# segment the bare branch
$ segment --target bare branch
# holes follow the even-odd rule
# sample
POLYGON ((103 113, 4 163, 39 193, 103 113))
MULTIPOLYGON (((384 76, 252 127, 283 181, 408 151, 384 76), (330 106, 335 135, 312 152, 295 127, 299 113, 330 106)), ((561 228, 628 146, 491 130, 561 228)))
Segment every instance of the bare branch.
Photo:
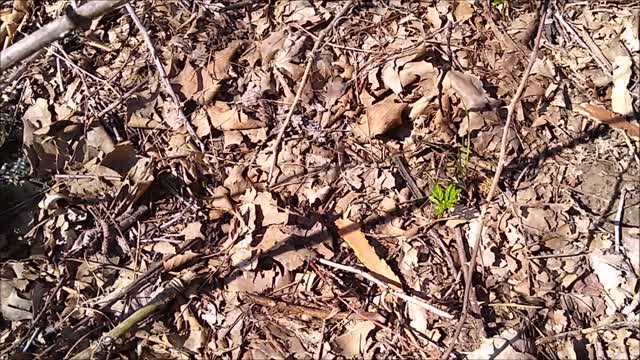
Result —
POLYGON ((94 0, 83 5, 74 10, 68 9, 67 14, 44 26, 35 32, 29 35, 0 53, 0 72, 3 72, 17 63, 25 59, 70 32, 88 23, 94 19, 112 11, 124 3, 126 0, 94 0))

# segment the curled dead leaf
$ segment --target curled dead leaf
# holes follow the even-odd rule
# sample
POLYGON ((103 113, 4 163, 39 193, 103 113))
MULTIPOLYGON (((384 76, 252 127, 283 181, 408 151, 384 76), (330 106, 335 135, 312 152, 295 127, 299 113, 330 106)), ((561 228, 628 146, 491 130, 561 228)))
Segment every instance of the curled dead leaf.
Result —
POLYGON ((388 131, 402 124, 401 116, 407 105, 403 103, 396 103, 390 98, 384 99, 384 101, 371 106, 352 130, 355 136, 360 139, 371 139, 388 131))

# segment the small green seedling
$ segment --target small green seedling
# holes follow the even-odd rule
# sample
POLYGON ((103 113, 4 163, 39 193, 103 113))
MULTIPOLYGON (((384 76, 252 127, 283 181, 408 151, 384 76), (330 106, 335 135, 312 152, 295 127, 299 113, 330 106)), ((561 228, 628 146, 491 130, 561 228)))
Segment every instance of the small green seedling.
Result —
POLYGON ((440 217, 449 209, 453 208, 457 203, 459 199, 459 195, 462 189, 454 184, 450 184, 443 190, 441 186, 437 183, 433 186, 429 199, 433 205, 433 212, 436 217, 440 217))
POLYGON ((504 0, 492 0, 491 5, 493 6, 491 7, 497 8, 504 3, 504 0))

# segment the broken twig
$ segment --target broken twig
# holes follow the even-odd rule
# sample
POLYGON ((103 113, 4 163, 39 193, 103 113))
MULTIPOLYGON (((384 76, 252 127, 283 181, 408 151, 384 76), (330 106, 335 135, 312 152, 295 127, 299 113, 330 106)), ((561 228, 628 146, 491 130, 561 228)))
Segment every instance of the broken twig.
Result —
POLYGON ((498 165, 492 182, 491 187, 486 199, 488 203, 492 200, 503 170, 506 154, 507 141, 510 129, 511 123, 517 103, 518 103, 523 93, 525 88, 539 49, 547 14, 547 7, 546 2, 542 6, 542 12, 533 49, 530 55, 528 65, 523 74, 518 89, 508 105, 507 116, 502 135, 498 165))
POLYGON ((126 2, 125 6, 130 16, 143 36, 144 40, 153 59, 166 91, 172 99, 178 110, 178 115, 189 134, 198 147, 200 151, 204 152, 204 144, 199 138, 191 124, 188 120, 182 109, 181 103, 177 95, 170 84, 169 79, 159 58, 156 52, 150 37, 146 29, 130 4, 126 2))
POLYGON ((326 35, 334 28, 338 21, 347 11, 353 3, 353 0, 349 0, 342 7, 331 22, 325 29, 321 31, 307 59, 304 73, 299 85, 295 96, 288 113, 282 125, 272 149, 273 158, 268 176, 267 184, 272 185, 274 170, 277 164, 278 151, 285 132, 291 121, 295 109, 300 99, 308 78, 312 64, 319 49, 326 35))
POLYGON ((356 268, 334 262, 324 259, 317 260, 322 264, 341 270, 357 274, 374 283, 384 289, 391 290, 391 294, 399 298, 417 305, 428 311, 437 315, 449 319, 453 319, 452 315, 429 304, 424 300, 413 295, 407 294, 396 286, 384 282, 372 275, 366 272, 356 268))

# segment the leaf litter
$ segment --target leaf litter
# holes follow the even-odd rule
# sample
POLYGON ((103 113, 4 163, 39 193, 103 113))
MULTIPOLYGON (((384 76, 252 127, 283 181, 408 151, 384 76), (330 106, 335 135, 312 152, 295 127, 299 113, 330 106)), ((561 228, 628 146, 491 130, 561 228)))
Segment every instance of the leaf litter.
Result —
MULTIPOLYGON (((638 294, 640 224, 638 56, 638 15, 631 4, 556 3, 546 19, 542 43, 516 110, 510 136, 502 138, 506 109, 527 66, 541 12, 536 2, 518 4, 510 1, 378 1, 328 2, 280 1, 135 3, 132 8, 143 20, 178 103, 169 95, 140 32, 124 9, 93 21, 87 29, 68 35, 31 62, 26 72, 1 74, 0 131, 6 114, 16 117, 19 136, 3 145, 2 164, 22 147, 31 172, 17 181, 0 180, 1 218, 0 244, 1 356, 73 357, 85 349, 98 349, 98 356, 154 358, 442 358, 450 346, 453 358, 635 358, 640 356, 638 294), (164 305, 124 332, 119 341, 101 345, 105 335, 159 298, 164 305), (504 140, 506 161, 495 201, 485 202, 504 140), (315 55, 311 50, 325 28, 327 32, 315 55), (205 149, 200 149, 186 125, 192 126, 205 149), (326 29, 346 3, 346 15, 326 29), (281 130, 284 136, 275 156, 272 151, 281 130), (444 197, 444 189, 455 189, 455 196, 444 197), (282 125, 292 109, 290 124, 282 125)), ((17 0, 0 5, 0 38, 4 49, 65 12, 64 1, 35 3, 17 0)))

